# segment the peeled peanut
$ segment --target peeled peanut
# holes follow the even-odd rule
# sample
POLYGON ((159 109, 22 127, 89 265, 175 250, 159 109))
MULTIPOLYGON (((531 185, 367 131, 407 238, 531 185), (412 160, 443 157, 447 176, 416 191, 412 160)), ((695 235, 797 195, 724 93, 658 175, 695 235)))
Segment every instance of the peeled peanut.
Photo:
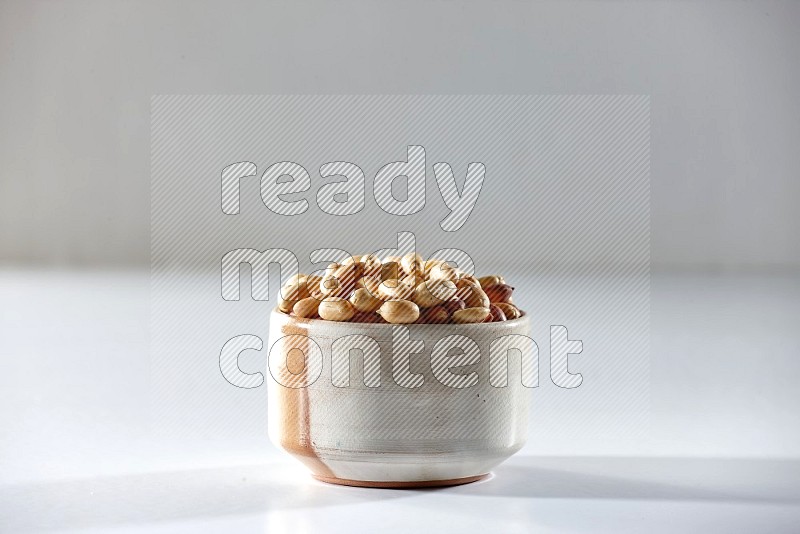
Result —
POLYGON ((360 256, 359 264, 361 265, 361 272, 362 276, 379 278, 382 271, 382 263, 380 259, 373 254, 360 256))
POLYGON ((509 302, 511 298, 514 288, 506 284, 495 284, 485 288, 485 293, 493 303, 504 302, 509 302))
POLYGON ((348 265, 348 266, 352 265, 355 277, 354 276, 354 280, 356 280, 364 274, 364 264, 359 261, 359 262, 348 265))
POLYGON ((512 320, 521 317, 521 313, 519 309, 515 306, 513 304, 500 302, 495 304, 496 307, 503 311, 504 315, 506 316, 507 320, 512 320))
POLYGON ((469 278, 460 278, 455 282, 458 289, 465 287, 471 287, 481 289, 480 284, 476 281, 469 278))
POLYGON ((295 304, 299 300, 294 300, 286 299, 279 295, 278 298, 278 309, 282 312, 287 314, 291 313, 295 304))
POLYGON ((415 303, 408 300, 391 300, 386 302, 378 309, 377 313, 389 323, 398 324, 406 324, 415 322, 419 318, 420 314, 419 308, 415 303))
POLYGON ((324 294, 330 296, 345 297, 349 296, 355 288, 356 281, 358 274, 356 265, 352 264, 348 265, 341 265, 325 274, 319 287, 324 294))
POLYGON ((308 290, 309 295, 317 300, 322 300, 325 298, 325 294, 322 292, 321 287, 322 277, 318 276, 309 275, 306 279, 306 286, 308 290))
POLYGON ((376 278, 364 276, 357 281, 356 285, 356 289, 361 288, 367 289, 372 296, 378 297, 378 289, 380 285, 381 281, 379 278, 376 278))
POLYGON ((345 280, 352 279, 353 281, 360 276, 359 270, 361 264, 352 264, 350 265, 340 265, 338 268, 334 270, 333 274, 345 280))
POLYGON ((292 310, 295 316, 306 318, 312 318, 317 316, 320 303, 320 301, 313 297, 307 297, 295 303, 292 310))
POLYGON ((326 296, 341 296, 344 292, 340 282, 333 274, 327 274, 323 276, 323 277, 319 287, 322 294, 326 296))
POLYGON ((364 313, 371 313, 377 311, 383 303, 382 300, 372 295, 368 289, 364 288, 360 288, 355 290, 350 297, 349 301, 352 304, 356 311, 364 313))
POLYGON ((488 308, 480 307, 471 307, 456 311, 452 315, 453 322, 462 324, 471 323, 481 323, 490 315, 490 311, 488 308))
POLYGON ((480 284, 477 278, 476 278, 472 275, 468 274, 463 271, 457 271, 458 277, 459 277, 459 281, 463 281, 470 282, 480 287, 480 284))
POLYGON ((491 303, 489 297, 480 289, 476 289, 465 302, 468 307, 482 307, 487 308, 491 303))
POLYGON ((402 268, 405 273, 409 275, 418 273, 422 273, 424 269, 424 261, 420 255, 412 252, 407 254, 402 258, 400 263, 402 268))
POLYGON ((282 286, 279 293, 278 308, 281 312, 304 318, 320 317, 327 320, 337 321, 410 323, 415 322, 425 324, 493 322, 517 319, 524 313, 513 304, 513 288, 505 283, 503 276, 496 274, 477 278, 443 260, 433 258, 424 263, 420 255, 412 252, 401 257, 389 256, 381 260, 374 254, 349 256, 309 275, 299 273, 290 277, 282 286))
POLYGON ((281 289, 280 295, 283 299, 297 301, 308 297, 309 293, 305 284, 305 278, 302 279, 298 277, 293 276, 285 282, 281 289))
POLYGON ((410 299, 412 296, 415 289, 407 285, 396 279, 390 279, 382 282, 377 289, 377 297, 383 300, 400 299, 410 299))
POLYGON ((354 256, 349 256, 342 261, 340 265, 352 265, 360 263, 361 256, 359 255, 352 255, 354 256))
POLYGON ((440 279, 449 280, 455 282, 459 280, 459 272, 457 269, 446 263, 441 263, 431 268, 431 269, 428 273, 428 278, 432 280, 440 279))
POLYGON ((303 286, 308 276, 302 273, 300 273, 290 277, 285 281, 284 285, 289 284, 295 284, 299 286, 303 286))
POLYGON ((401 282, 409 286, 409 287, 416 288, 425 278, 420 274, 411 274, 401 278, 401 282))
POLYGON ((500 275, 491 275, 487 276, 484 276, 477 279, 482 288, 486 288, 493 285, 500 284, 505 284, 505 279, 500 275))
POLYGON ((278 309, 285 313, 291 313, 294 303, 309 296, 305 283, 305 279, 300 275, 296 275, 289 278, 280 289, 278 297, 278 309))
POLYGON ((456 295, 464 301, 467 308, 489 308, 491 302, 487 295, 480 287, 480 285, 469 280, 460 280, 457 284, 458 289, 456 295))
POLYGON ((451 299, 456 293, 457 287, 451 280, 429 280, 418 284, 415 289, 412 299, 420 308, 427 308, 435 306, 451 299))
POLYGON ((425 262, 423 271, 426 277, 430 274, 431 270, 447 262, 443 261, 445 260, 430 259, 425 262))
POLYGON ((322 319, 333 321, 348 321, 355 315, 355 310, 352 305, 348 300, 338 297, 328 297, 319 304, 318 313, 322 319))

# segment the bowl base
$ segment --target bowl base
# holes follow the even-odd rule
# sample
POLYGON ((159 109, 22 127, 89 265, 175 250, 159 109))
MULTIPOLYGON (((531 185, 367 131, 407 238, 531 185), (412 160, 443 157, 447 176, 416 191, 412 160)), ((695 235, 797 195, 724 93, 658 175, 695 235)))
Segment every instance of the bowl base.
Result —
POLYGON ((478 481, 487 478, 489 473, 473 476, 460 478, 440 480, 408 481, 368 481, 344 479, 331 476, 311 475, 317 480, 327 483, 339 485, 376 488, 405 489, 453 486, 466 484, 478 481))

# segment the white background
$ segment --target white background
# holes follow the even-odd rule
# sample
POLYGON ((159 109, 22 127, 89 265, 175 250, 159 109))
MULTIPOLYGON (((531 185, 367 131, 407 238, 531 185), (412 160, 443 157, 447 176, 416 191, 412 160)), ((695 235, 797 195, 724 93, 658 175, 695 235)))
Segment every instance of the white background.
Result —
POLYGON ((149 264, 149 107, 152 94, 649 94, 652 108, 652 257, 655 267, 738 268, 800 266, 800 226, 794 201, 799 197, 800 69, 798 63, 800 5, 796 2, 499 2, 490 9, 478 2, 320 2, 70 1, 0 2, 0 162, 0 261, 52 264, 149 264))

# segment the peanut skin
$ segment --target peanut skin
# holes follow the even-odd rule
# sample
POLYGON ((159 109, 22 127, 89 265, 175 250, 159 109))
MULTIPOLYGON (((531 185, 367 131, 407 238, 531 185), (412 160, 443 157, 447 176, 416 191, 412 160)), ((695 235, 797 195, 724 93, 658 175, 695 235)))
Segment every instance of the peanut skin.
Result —
POLYGON ((443 303, 443 307, 447 310, 450 316, 455 312, 466 308, 466 304, 462 299, 454 298, 450 300, 443 303))
POLYGON ((509 303, 514 290, 514 288, 506 284, 495 284, 485 288, 485 293, 489 298, 492 303, 509 303))
POLYGON ((494 304, 489 307, 490 310, 491 322, 499 322, 506 321, 507 317, 501 308, 494 304))
POLYGON ((423 310, 419 318, 416 322, 426 324, 443 324, 449 322, 450 315, 444 306, 438 305, 423 310))

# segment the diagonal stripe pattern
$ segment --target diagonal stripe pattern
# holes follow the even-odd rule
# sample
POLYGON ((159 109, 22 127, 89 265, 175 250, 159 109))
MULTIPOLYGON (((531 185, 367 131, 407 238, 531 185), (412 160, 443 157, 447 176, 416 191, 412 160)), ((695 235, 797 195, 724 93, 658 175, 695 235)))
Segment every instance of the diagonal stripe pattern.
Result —
MULTIPOLYGON (((299 271, 311 272, 310 252, 319 249, 366 251, 416 250, 425 257, 439 248, 465 251, 478 274, 501 272, 516 286, 515 300, 535 318, 532 336, 541 351, 532 427, 556 436, 611 436, 645 430, 648 400, 650 213, 650 98, 642 95, 241 95, 237 96, 159 95, 151 100, 151 351, 154 379, 154 411, 168 431, 203 436, 225 433, 255 440, 263 439, 265 392, 233 388, 220 374, 218 356, 225 341, 243 333, 267 339, 267 312, 275 306, 278 284, 293 273, 266 271, 261 252, 287 250, 299 261, 299 271), (550 325, 566 325, 570 338, 583 340, 583 352, 569 357, 569 371, 584 375, 580 387, 566 391, 551 384, 550 325), (408 192, 373 188, 375 175, 393 163, 405 164, 413 176, 425 154, 425 180, 408 180, 408 192), (224 255, 233 251, 261 272, 251 285, 247 268, 221 269, 224 255), (463 221, 449 209, 458 194, 478 197, 474 207, 463 221), (448 164, 459 189, 439 188, 433 167, 448 164), (411 204, 399 215, 387 212, 382 206, 423 195, 424 208, 411 204), (464 189, 480 169, 471 163, 484 165, 481 190, 464 189), (287 213, 277 214, 261 199, 279 196, 287 213), (292 171, 292 182, 278 172, 292 171)), ((266 355, 247 351, 238 360, 244 372, 266 371, 266 355)), ((412 355, 411 373, 424 373, 426 382, 436 380, 412 355)))

